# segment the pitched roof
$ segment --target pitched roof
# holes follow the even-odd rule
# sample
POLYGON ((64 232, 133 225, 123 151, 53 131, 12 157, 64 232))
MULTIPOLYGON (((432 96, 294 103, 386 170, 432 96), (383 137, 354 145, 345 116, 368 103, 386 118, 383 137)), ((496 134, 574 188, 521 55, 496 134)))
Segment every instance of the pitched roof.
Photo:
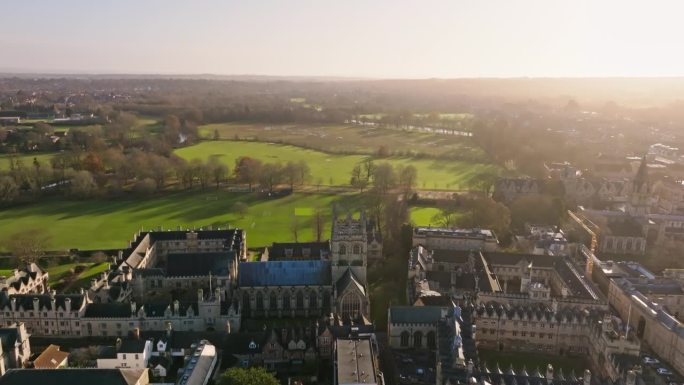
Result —
POLYGON ((71 309, 79 309, 82 305, 84 301, 84 295, 80 294, 56 294, 54 297, 48 294, 16 294, 0 299, 0 307, 9 306, 12 299, 16 299, 16 306, 25 310, 37 310, 45 308, 52 311, 52 299, 55 299, 55 304, 57 309, 65 310, 66 299, 69 299, 71 303, 71 309), (34 309, 34 299, 38 299, 38 303, 39 309, 34 309))
POLYGON ((211 253, 169 253, 167 259, 167 266, 166 268, 168 276, 202 276, 209 275, 210 270, 213 275, 220 276, 227 276, 229 273, 229 269, 234 252, 213 252, 211 253))
POLYGON ((445 296, 439 295, 440 296, 433 295, 425 296, 418 298, 414 304, 414 306, 427 306, 450 307, 454 306, 453 300, 449 296, 445 296))
POLYGON ((394 306, 390 308, 390 322, 393 323, 430 323, 428 324, 436 323, 441 319, 442 313, 442 308, 433 306, 394 306))
POLYGON ((142 376, 147 377, 147 369, 106 369, 90 368, 88 369, 13 369, 8 371, 4 376, 0 377, 0 385, 29 385, 33 384, 48 385, 89 385, 93 384, 104 385, 134 385, 142 376))
POLYGON ((303 260, 296 260, 293 261, 242 262, 239 266, 239 271, 238 286, 242 287, 265 286, 295 286, 318 285, 331 285, 331 273, 330 262, 319 260, 315 261, 303 260))
POLYGON ((127 303, 91 303, 86 307, 85 318, 115 318, 130 317, 132 313, 131 312, 131 305, 127 303))
POLYGON ((19 334, 16 326, 14 327, 0 328, 0 343, 3 352, 9 352, 13 350, 17 341, 19 337, 19 334))
POLYGON ((278 260, 305 259, 315 260, 325 256, 330 252, 330 245, 328 241, 324 242, 294 243, 274 243, 268 249, 269 260, 273 261, 278 260))
POLYGON ((336 283, 337 290, 341 292, 345 291, 345 289, 351 285, 354 285, 365 297, 366 291, 364 287, 358 280, 351 269, 349 267, 342 276, 341 276, 336 283))
POLYGON ((70 353, 66 352, 60 351, 60 347, 51 343, 36 359, 34 362, 34 367, 37 369, 55 369, 63 362, 68 358, 69 354, 70 353))

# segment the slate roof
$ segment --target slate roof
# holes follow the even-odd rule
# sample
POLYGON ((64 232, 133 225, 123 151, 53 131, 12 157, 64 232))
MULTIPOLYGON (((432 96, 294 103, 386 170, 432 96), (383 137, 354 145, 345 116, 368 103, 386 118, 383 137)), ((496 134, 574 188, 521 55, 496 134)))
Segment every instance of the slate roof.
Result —
POLYGON ((94 384, 101 385, 134 385, 146 371, 146 369, 98 369, 94 368, 86 369, 75 369, 13 369, 8 371, 4 376, 0 377, 0 385, 30 385, 34 384, 47 385, 90 385, 94 384))
MULTIPOLYGON (((16 306, 25 310, 40 310, 33 308, 34 299, 38 299, 39 308, 41 309, 45 308, 52 311, 52 296, 48 294, 15 294, 8 296, 0 296, 0 308, 7 306, 7 307, 11 307, 11 300, 16 298, 16 306)), ((54 296, 56 308, 65 310, 65 302, 68 297, 71 301, 71 310, 79 309, 82 305, 84 301, 84 295, 80 294, 57 294, 54 296)))
POLYGON ((494 252, 484 253, 485 259, 489 264, 506 265, 513 265, 518 264, 522 259, 528 262, 532 262, 534 267, 545 267, 549 268, 553 266, 555 258, 549 256, 543 255, 516 253, 494 252))
POLYGON ((165 271, 161 268, 144 268, 142 269, 134 269, 133 271, 133 275, 134 277, 138 276, 145 277, 164 276, 166 275, 165 271))
POLYGON ((131 317, 131 305, 127 303, 91 303, 86 307, 85 318, 116 318, 131 317))
POLYGON ((238 286, 243 287, 268 286, 320 286, 331 285, 331 266, 329 261, 321 261, 296 260, 294 261, 241 262, 239 266, 238 286))
POLYGON ((293 243, 273 243, 271 247, 268 248, 268 256, 270 261, 300 259, 307 259, 316 260, 327 256, 330 252, 330 245, 329 240, 325 242, 293 243), (288 250, 292 253, 288 255, 288 250))
POLYGON ((643 226, 637 221, 626 217, 624 221, 610 221, 607 226, 611 234, 617 236, 642 237, 644 236, 643 226))
POLYGON ((366 290, 364 286, 360 283, 349 267, 341 277, 340 277, 336 283, 337 290, 342 292, 350 285, 356 286, 359 291, 365 296, 366 294, 366 290))
POLYGON ((147 341, 142 339, 125 339, 121 341, 121 345, 117 352, 122 353, 141 353, 144 351, 145 345, 147 341))
POLYGON ((239 250, 240 244, 243 238, 243 230, 239 229, 231 229, 227 230, 185 230, 141 232, 131 246, 132 250, 143 240, 145 236, 149 234, 151 243, 159 241, 185 240, 188 232, 196 232, 198 240, 225 239, 227 240, 224 246, 228 249, 239 250))
POLYGON ((441 319, 442 311, 442 307, 428 306, 394 306, 390 308, 390 315, 391 323, 402 323, 406 324, 411 323, 420 323, 431 324, 436 323, 441 319))
POLYGON ((467 250, 450 250, 434 249, 436 250, 431 250, 434 261, 437 262, 451 263, 460 264, 466 263, 471 252, 467 250))
POLYGON ((539 303, 520 305, 512 305, 504 303, 500 303, 492 301, 485 304, 481 304, 476 307, 475 311, 480 317, 486 314, 490 317, 495 316, 505 317, 512 320, 516 315, 518 319, 524 319, 522 318, 544 320, 548 322, 555 320, 558 322, 564 321, 569 322, 575 321, 582 322, 586 319, 597 321, 601 320, 607 311, 599 310, 594 308, 562 307, 555 313, 549 307, 544 304, 539 303))
POLYGON ((221 252, 216 253, 169 253, 167 259, 167 265, 166 270, 168 276, 202 276, 209 275, 209 272, 216 276, 228 276, 233 253, 221 252))
POLYGON ((9 352, 13 351, 19 335, 18 331, 16 327, 8 327, 6 328, 0 328, 0 343, 3 352, 9 352))
POLYGON ((27 285, 30 281, 34 281, 37 277, 39 273, 41 274, 45 274, 45 271, 36 264, 32 263, 23 269, 17 269, 17 275, 12 274, 6 277, 0 278, 0 285, 4 284, 12 287, 17 291, 21 289, 22 285, 27 285))
POLYGON ((432 295, 430 296, 424 296, 417 299, 414 306, 428 306, 449 307, 455 306, 452 300, 449 296, 438 296, 432 295))

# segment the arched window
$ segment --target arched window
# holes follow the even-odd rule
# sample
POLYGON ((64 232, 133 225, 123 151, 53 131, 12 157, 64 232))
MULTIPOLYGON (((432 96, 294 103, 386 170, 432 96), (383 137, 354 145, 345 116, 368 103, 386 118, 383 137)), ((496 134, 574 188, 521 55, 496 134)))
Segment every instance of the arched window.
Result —
POLYGON ((298 291, 296 295, 296 305, 297 309, 304 309, 304 296, 302 292, 300 291, 298 291))
POLYGON ((309 308, 314 309, 316 309, 318 306, 317 293, 313 290, 309 292, 309 308))
POLYGON ((354 244, 353 247, 353 254, 357 255, 361 253, 361 248, 359 244, 354 244))
POLYGON ((401 338, 400 345, 403 347, 408 347, 409 343, 410 333, 407 331, 403 331, 401 334, 401 338))
POLYGON ((251 307, 250 298, 249 293, 245 291, 244 293, 243 291, 243 301, 242 306, 244 311, 249 311, 251 307))
POLYGON ((422 339, 423 335, 422 332, 418 331, 417 330, 414 334, 414 348, 418 348, 422 347, 422 339))
POLYGON ((361 302, 357 295, 352 293, 349 293, 343 297, 342 302, 342 316, 347 316, 353 319, 358 318, 359 314, 360 314, 361 302))
POLYGON ((261 292, 257 292, 256 297, 256 310, 261 311, 265 310, 264 309, 264 300, 263 295, 261 292))
POLYGON ((286 310, 290 310, 291 306, 290 301, 290 293, 286 291, 283 295, 283 309, 286 310))
POLYGON ((427 333, 427 344, 429 349, 435 349, 436 347, 436 339, 435 332, 433 331, 431 331, 427 333))
POLYGON ((271 292, 269 298, 269 308, 272 310, 277 310, 277 296, 275 292, 271 292))
POLYGON ((340 244, 339 249, 339 254, 341 255, 345 255, 346 253, 346 246, 344 244, 340 244))

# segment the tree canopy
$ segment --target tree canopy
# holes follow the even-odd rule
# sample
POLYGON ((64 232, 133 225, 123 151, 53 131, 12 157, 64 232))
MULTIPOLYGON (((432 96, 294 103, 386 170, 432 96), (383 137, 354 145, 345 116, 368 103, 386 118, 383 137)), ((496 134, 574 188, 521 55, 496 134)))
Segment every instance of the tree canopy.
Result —
POLYGON ((258 367, 246 368, 248 369, 240 368, 231 368, 225 371, 217 381, 217 385, 280 385, 279 381, 270 373, 266 369, 258 367))

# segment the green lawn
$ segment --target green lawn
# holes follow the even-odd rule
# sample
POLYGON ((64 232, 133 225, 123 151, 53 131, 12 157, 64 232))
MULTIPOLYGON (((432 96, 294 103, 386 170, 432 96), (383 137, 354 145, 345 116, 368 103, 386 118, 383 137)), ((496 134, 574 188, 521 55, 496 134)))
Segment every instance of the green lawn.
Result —
MULTIPOLYGON (((332 202, 337 202, 340 207, 358 207, 359 199, 357 194, 339 194, 335 195, 298 193, 279 199, 262 199, 253 194, 230 193, 221 191, 171 193, 162 197, 146 199, 95 200, 77 201, 57 199, 0 211, 0 250, 7 249, 4 244, 16 231, 27 230, 47 233, 50 238, 50 249, 63 250, 72 248, 93 249, 124 248, 139 228, 151 229, 162 226, 166 229, 218 226, 224 227, 229 225, 247 230, 248 247, 266 246, 273 242, 293 241, 292 228, 293 216, 298 213, 299 241, 312 240, 312 216, 302 215, 310 213, 312 208, 320 207, 325 215, 328 228, 332 202), (233 206, 238 200, 249 204, 248 214, 243 218, 233 211, 233 206)), ((329 230, 324 233, 327 239, 329 230)))
POLYGON ((13 275, 14 273, 14 269, 0 269, 0 276, 7 277, 9 277, 13 275))
MULTIPOLYGON (((54 155, 54 153, 37 153, 33 154, 21 154, 16 157, 22 162, 25 167, 32 169, 33 167, 33 162, 34 158, 40 162, 41 166, 50 169, 50 160, 54 155)), ((0 171, 4 171, 9 170, 10 162, 10 155, 6 154, 0 154, 0 171)))
POLYGON ((470 138, 461 136, 411 131, 390 127, 374 127, 354 125, 271 124, 224 123, 201 125, 198 130, 203 138, 213 139, 216 132, 223 139, 231 140, 237 137, 243 140, 280 143, 306 147, 329 153, 370 155, 376 153, 382 145, 394 154, 412 155, 423 154, 430 158, 461 159, 487 162, 487 156, 470 138))
MULTIPOLYGON (((232 141, 207 141, 199 144, 179 149, 174 152, 181 157, 189 160, 196 158, 205 160, 212 156, 218 156, 220 160, 232 168, 235 164, 236 159, 243 156, 249 156, 268 162, 306 161, 311 169, 312 179, 309 184, 340 185, 348 185, 353 167, 365 160, 368 156, 358 155, 339 155, 304 149, 295 146, 254 142, 232 141)), ((388 162, 396 166, 414 165, 418 171, 418 188, 427 189, 442 189, 453 190, 466 189, 468 180, 478 174, 495 171, 495 166, 477 163, 442 160, 403 158, 394 157, 383 159, 379 159, 375 162, 388 162)))
POLYGON ((72 269, 79 265, 84 265, 84 263, 66 263, 68 264, 63 264, 52 267, 45 268, 49 275, 49 283, 51 286, 55 284, 65 277, 70 275, 72 269))
POLYGON ((410 217, 412 222, 417 226, 431 226, 429 225, 437 226, 438 224, 434 218, 440 211, 439 209, 432 207, 412 207, 410 210, 410 217))
POLYGON ((111 265, 107 262, 102 263, 96 263, 91 265, 88 269, 84 271, 79 275, 77 280, 72 284, 70 288, 74 289, 82 287, 85 288, 90 287, 90 280, 103 272, 107 271, 111 265))

